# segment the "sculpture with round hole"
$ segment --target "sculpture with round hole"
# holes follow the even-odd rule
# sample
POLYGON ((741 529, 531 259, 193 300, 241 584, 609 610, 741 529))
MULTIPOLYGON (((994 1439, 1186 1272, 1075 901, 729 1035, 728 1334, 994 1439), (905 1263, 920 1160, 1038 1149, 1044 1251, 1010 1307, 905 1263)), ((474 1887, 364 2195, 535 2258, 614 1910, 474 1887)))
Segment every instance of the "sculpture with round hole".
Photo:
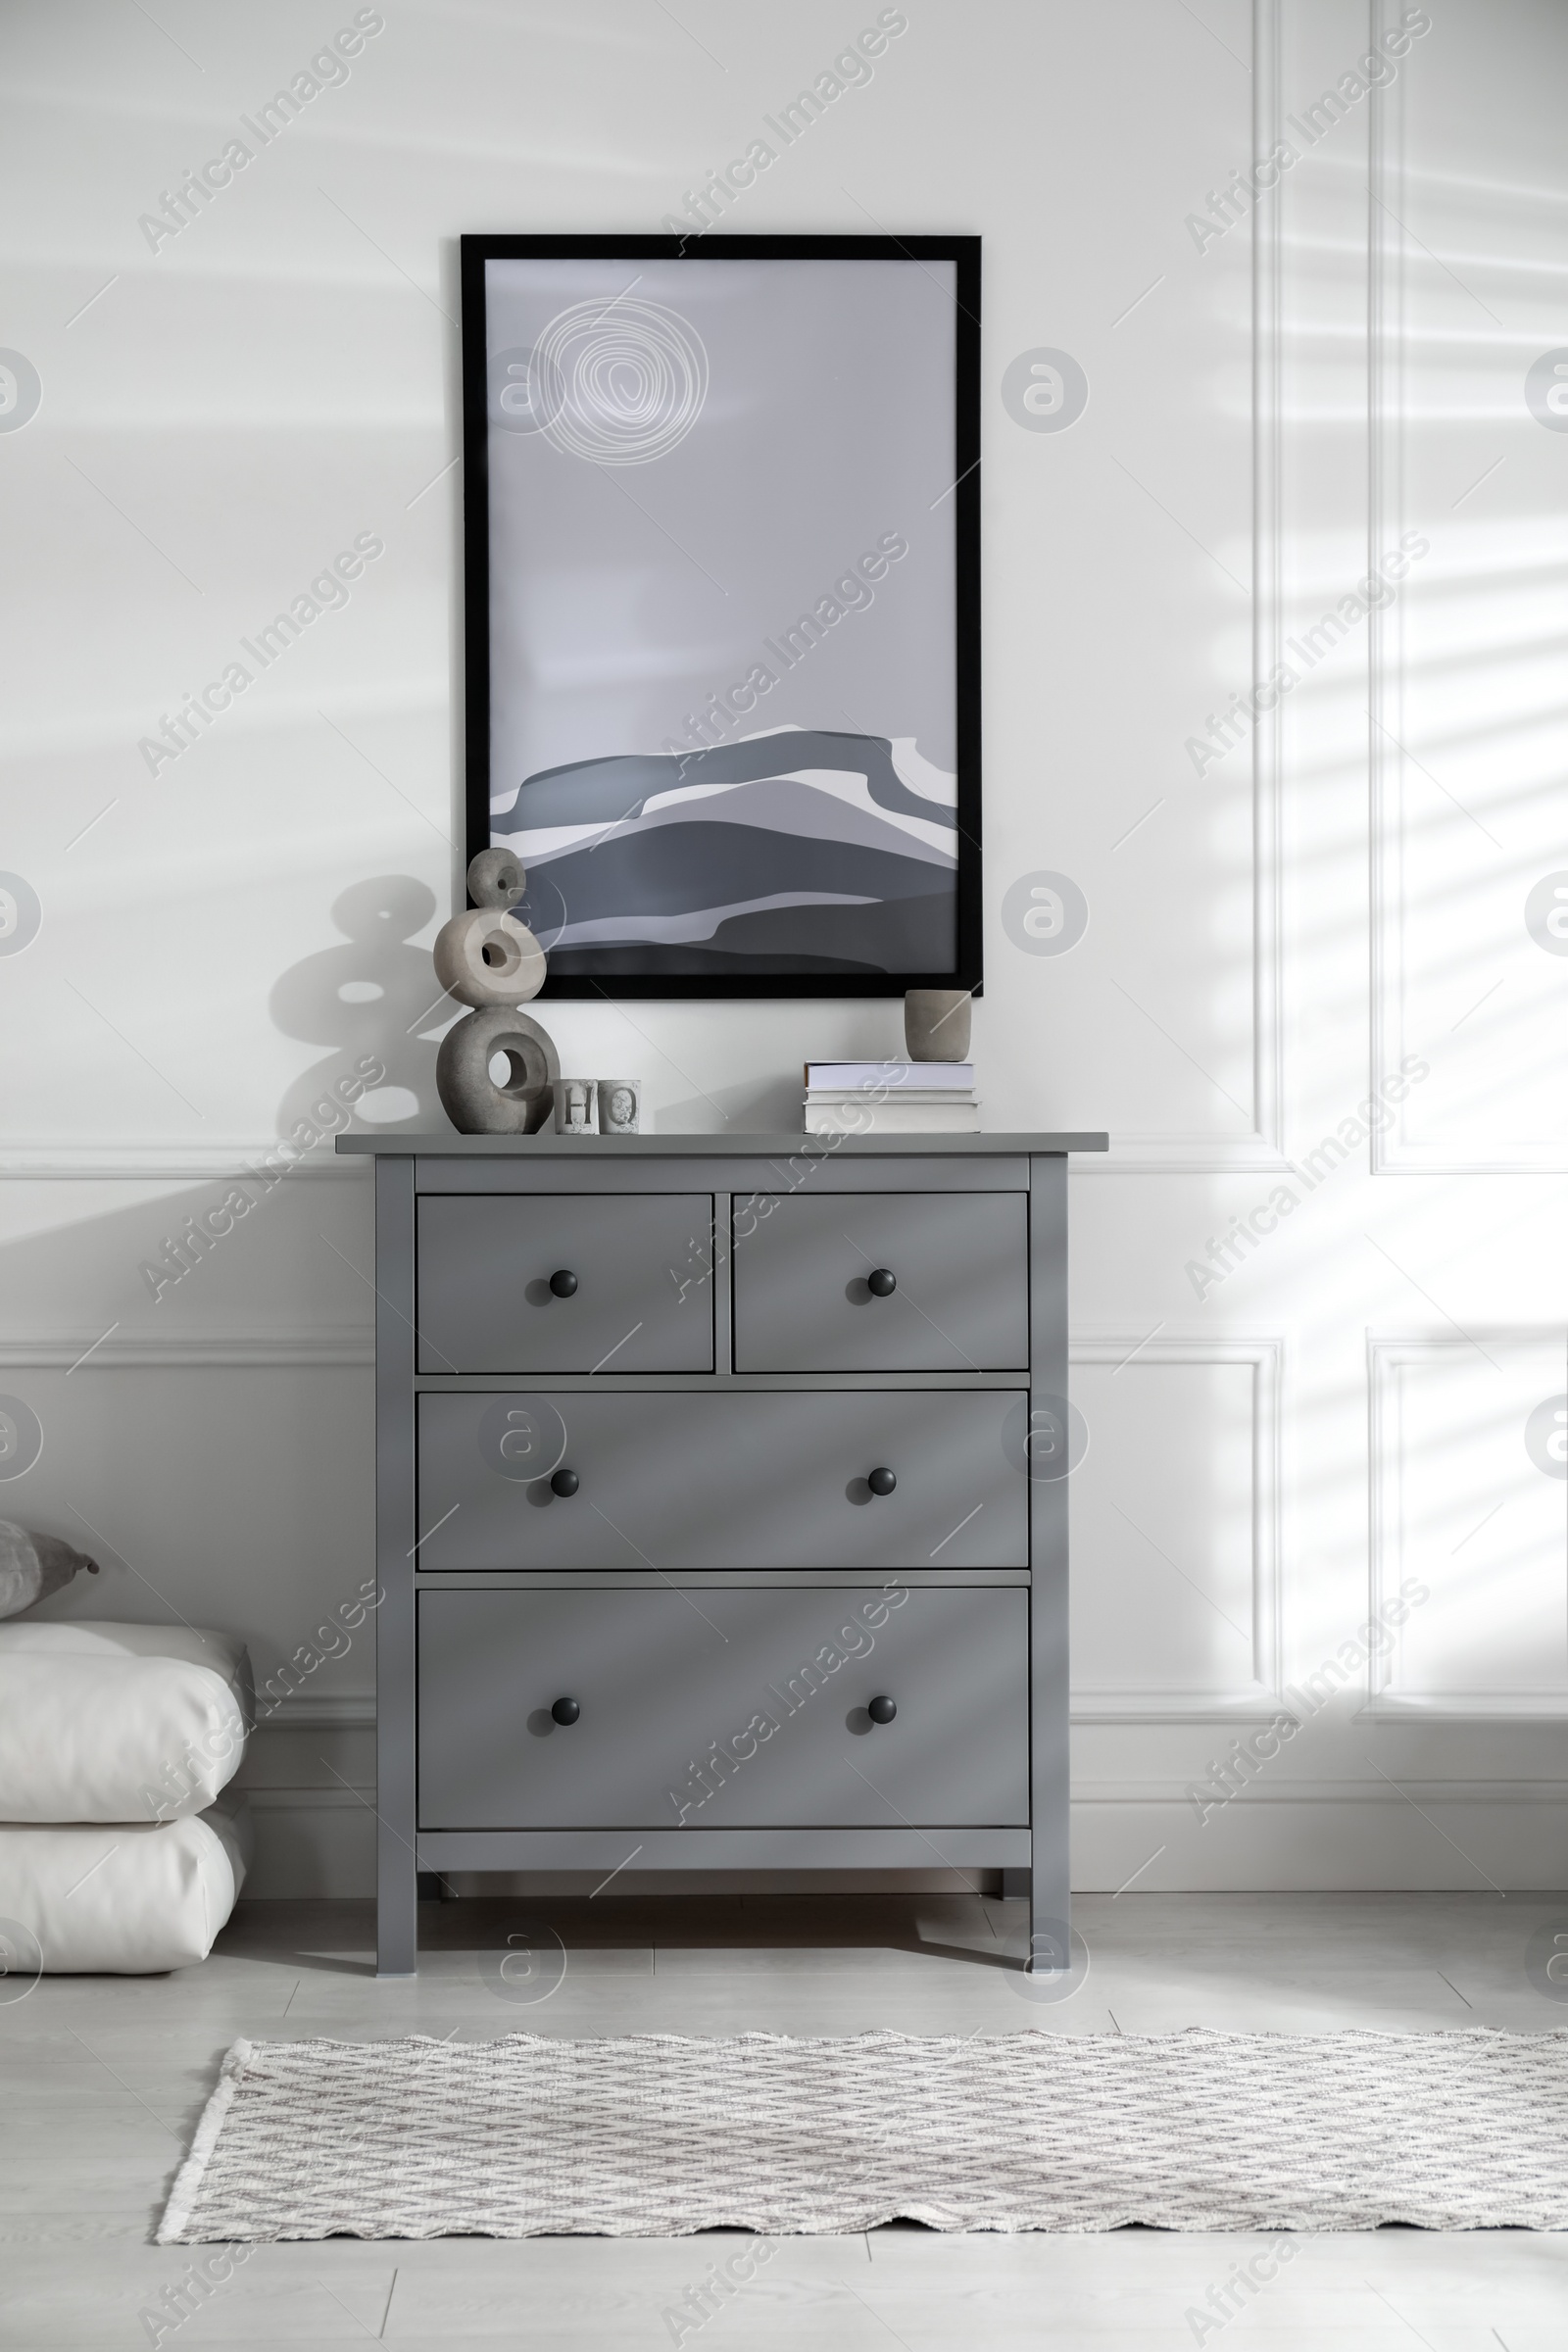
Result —
POLYGON ((457 1130, 466 1134, 536 1133, 549 1119, 560 1064, 554 1044, 545 1028, 515 1008, 538 994, 546 975, 546 954, 530 931, 509 911, 524 888, 525 873, 510 851, 492 849, 479 853, 468 867, 468 890, 480 904, 444 924, 432 950, 436 976, 448 993, 472 1009, 446 1034, 439 1050, 436 1074, 438 1097, 457 1130), (491 1066, 500 1057, 508 1074, 498 1081, 491 1066))

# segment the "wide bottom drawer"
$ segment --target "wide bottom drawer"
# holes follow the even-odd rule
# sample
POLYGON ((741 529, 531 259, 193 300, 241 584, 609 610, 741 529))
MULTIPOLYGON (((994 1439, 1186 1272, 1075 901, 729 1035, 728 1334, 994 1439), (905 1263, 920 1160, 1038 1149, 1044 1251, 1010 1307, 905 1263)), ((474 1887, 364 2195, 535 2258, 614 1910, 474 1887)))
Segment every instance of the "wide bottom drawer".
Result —
POLYGON ((421 1592, 418 1603, 418 1817, 422 1829, 1010 1826, 1028 1821, 1028 1594, 1020 1590, 906 1589, 895 1579, 881 1589, 574 1592, 421 1592), (873 1722, 871 1700, 892 1699, 893 1721, 873 1722))

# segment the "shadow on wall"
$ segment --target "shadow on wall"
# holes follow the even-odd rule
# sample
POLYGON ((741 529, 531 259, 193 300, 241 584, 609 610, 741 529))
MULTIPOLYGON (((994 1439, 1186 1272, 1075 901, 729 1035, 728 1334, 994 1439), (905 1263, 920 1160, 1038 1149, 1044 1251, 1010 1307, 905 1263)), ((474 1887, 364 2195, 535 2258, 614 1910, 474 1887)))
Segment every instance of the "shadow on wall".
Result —
POLYGON ((426 884, 408 876, 384 875, 355 884, 337 898, 330 913, 349 944, 320 951, 290 967, 277 981, 269 1000, 271 1019, 284 1034, 330 1050, 291 1085, 278 1106, 278 1133, 286 1138, 341 1081, 355 1060, 372 1055, 385 1067, 386 1077, 354 1103, 355 1121, 386 1133, 441 1131, 449 1125, 435 1091, 435 1037, 419 1033, 447 1024, 455 1007, 435 980, 429 949, 411 943, 436 912, 437 900, 426 884))
MULTIPOLYGON (((661 1133, 752 1133, 787 1137, 802 1133, 802 1085, 798 1065, 778 1078, 760 1077, 715 1087, 681 1099, 658 1114, 657 1127, 661 1133)), ((655 1122, 650 1117, 645 1123, 652 1132, 655 1122)))

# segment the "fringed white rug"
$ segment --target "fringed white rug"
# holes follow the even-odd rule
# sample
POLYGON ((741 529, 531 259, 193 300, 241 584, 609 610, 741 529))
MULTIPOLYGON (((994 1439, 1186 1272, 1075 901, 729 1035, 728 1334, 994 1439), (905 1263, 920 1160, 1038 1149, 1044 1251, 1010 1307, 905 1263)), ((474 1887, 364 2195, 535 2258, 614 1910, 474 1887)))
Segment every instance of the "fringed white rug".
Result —
POLYGON ((465 2044, 422 2038, 233 2044, 159 2230, 160 2242, 561 2233, 674 2236, 723 2225, 771 2233, 851 2233, 903 2217, 943 2230, 1101 2231, 1135 2223, 1192 2231, 1364 2230, 1379 2226, 1568 2228, 1568 2034, 1240 2035, 1195 2030, 1169 2037, 1019 2035, 925 2039, 879 2032, 845 2039, 633 2037, 578 2040, 521 2035, 465 2044))

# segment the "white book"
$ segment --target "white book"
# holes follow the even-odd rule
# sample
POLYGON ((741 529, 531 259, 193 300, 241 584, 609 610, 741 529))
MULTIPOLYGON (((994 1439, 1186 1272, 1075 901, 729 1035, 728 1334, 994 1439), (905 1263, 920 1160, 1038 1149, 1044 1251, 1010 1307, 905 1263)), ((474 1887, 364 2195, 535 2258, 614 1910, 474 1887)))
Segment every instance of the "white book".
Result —
POLYGON ((805 1098, 807 1104, 841 1105, 859 1102, 876 1107, 885 1102, 912 1111, 934 1105, 970 1104, 979 1100, 971 1087, 937 1088, 896 1092, 885 1096, 875 1087, 834 1087, 818 1085, 808 1089, 805 1098))
POLYGON ((979 1133, 981 1129, 979 1102, 931 1103, 907 1102, 871 1102, 857 1096, 842 1105, 808 1100, 805 1105, 805 1132, 811 1135, 863 1134, 979 1133))
POLYGON ((974 1077, 973 1062, 910 1062, 863 1060, 808 1063, 804 1069, 807 1089, 878 1087, 916 1090, 922 1093, 935 1088, 972 1088, 974 1077))

